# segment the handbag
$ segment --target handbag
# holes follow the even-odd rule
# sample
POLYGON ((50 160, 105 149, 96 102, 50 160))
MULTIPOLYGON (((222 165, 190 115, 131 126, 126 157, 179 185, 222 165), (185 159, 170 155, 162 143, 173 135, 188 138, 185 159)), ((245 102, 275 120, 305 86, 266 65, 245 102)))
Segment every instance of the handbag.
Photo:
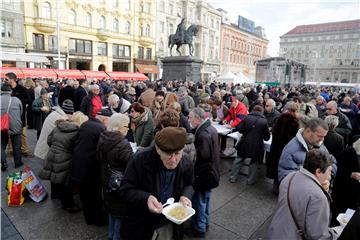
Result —
POLYGON ((293 210, 291 206, 289 198, 290 186, 293 179, 296 174, 296 173, 292 175, 290 179, 287 191, 287 201, 290 212, 297 229, 297 231, 301 240, 306 240, 304 232, 302 231, 297 221, 293 212, 293 210))
POLYGON ((121 182, 122 181, 124 176, 123 172, 111 168, 110 164, 108 164, 107 167, 108 167, 109 179, 107 185, 106 193, 107 192, 109 193, 114 192, 118 192, 120 188, 121 182))
POLYGON ((8 132, 8 131, 10 127, 10 123, 9 110, 11 104, 12 98, 10 97, 9 103, 7 109, 7 110, 1 117, 1 132, 8 132))

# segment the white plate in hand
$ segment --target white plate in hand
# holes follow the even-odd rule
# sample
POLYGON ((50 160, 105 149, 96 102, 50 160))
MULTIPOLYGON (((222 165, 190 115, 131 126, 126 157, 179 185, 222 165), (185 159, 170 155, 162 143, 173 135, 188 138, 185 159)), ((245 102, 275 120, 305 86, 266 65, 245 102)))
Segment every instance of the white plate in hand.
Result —
POLYGON ((195 210, 192 208, 188 207, 184 207, 180 202, 176 202, 166 207, 162 210, 162 214, 169 220, 179 225, 186 221, 190 218, 195 214, 195 210), (186 210, 188 214, 185 218, 181 219, 177 219, 169 215, 169 212, 175 208, 178 208, 176 207, 180 207, 186 210))

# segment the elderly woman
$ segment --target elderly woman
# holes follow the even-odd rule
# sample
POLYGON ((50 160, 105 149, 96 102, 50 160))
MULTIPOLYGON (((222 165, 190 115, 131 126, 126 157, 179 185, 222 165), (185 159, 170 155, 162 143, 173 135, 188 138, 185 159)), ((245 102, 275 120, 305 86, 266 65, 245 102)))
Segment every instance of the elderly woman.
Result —
POLYGON ((352 146, 344 150, 338 159, 337 167, 338 167, 336 176, 334 182, 332 194, 333 203, 332 204, 332 209, 333 223, 336 223, 336 218, 339 213, 344 213, 348 208, 352 209, 356 209, 360 207, 360 139, 358 139, 352 146))
POLYGON ((135 143, 140 147, 147 147, 151 144, 153 137, 153 120, 152 115, 150 109, 149 109, 145 107, 141 104, 137 102, 136 102, 131 105, 130 117, 131 119, 131 130, 133 131, 134 139, 135 143))
POLYGON ((128 141, 125 137, 128 131, 129 118, 125 114, 115 113, 110 117, 107 129, 100 136, 97 148, 97 154, 101 164, 101 173, 102 189, 104 201, 104 208, 109 216, 109 221, 108 238, 111 239, 116 240, 120 239, 120 227, 121 219, 124 215, 125 211, 125 205, 119 200, 118 193, 115 189, 109 189, 109 181, 111 181, 111 172, 115 170, 124 174, 128 161, 131 160, 133 153, 132 149, 128 141))
POLYGON ((73 113, 72 120, 61 119, 56 121, 56 126, 47 139, 47 143, 49 147, 49 151, 46 158, 46 163, 40 175, 41 179, 51 180, 51 195, 58 197, 61 201, 63 209, 71 213, 79 211, 81 210, 74 202, 70 186, 70 173, 72 164, 73 150, 78 133, 79 128, 82 123, 88 120, 87 116, 80 112, 73 113))
POLYGON ((102 111, 103 106, 105 106, 105 98, 101 95, 100 94, 100 87, 96 84, 94 84, 89 86, 89 94, 85 97, 83 99, 79 110, 89 117, 95 117, 97 113, 102 111))
POLYGON ((39 138, 43 124, 45 120, 45 119, 50 113, 52 109, 52 104, 49 98, 48 93, 43 87, 40 92, 40 97, 34 100, 33 105, 32 103, 33 119, 34 127, 37 131, 37 138, 39 138))
POLYGON ((184 114, 183 115, 181 104, 177 102, 173 102, 169 107, 169 109, 172 109, 176 111, 179 115, 180 120, 179 121, 179 127, 184 127, 189 134, 192 130, 187 118, 184 114))
POLYGON ((325 122, 326 122, 329 128, 329 130, 327 134, 324 139, 324 144, 330 153, 337 159, 338 159, 341 153, 344 149, 344 138, 339 134, 335 131, 335 130, 339 123, 338 117, 333 115, 330 115, 325 118, 325 122))

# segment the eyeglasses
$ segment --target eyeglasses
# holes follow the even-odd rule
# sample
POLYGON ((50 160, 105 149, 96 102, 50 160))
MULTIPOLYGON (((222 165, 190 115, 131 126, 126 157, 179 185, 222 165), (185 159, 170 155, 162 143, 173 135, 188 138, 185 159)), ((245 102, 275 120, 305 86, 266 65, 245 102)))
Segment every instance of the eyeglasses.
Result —
POLYGON ((173 157, 180 157, 182 153, 182 151, 175 152, 171 153, 165 152, 161 150, 161 152, 167 159, 171 159, 173 157))

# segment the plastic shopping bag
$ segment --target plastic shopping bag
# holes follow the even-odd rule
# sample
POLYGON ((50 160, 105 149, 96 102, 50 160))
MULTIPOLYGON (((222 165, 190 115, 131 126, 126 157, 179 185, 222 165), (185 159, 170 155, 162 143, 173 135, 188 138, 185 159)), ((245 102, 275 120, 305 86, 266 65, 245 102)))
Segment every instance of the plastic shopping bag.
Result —
POLYGON ((21 177, 23 181, 26 188, 29 192, 30 197, 33 201, 38 202, 42 201, 47 196, 47 192, 45 188, 38 179, 30 168, 31 167, 26 166, 25 167, 22 173, 21 177))
POLYGON ((24 198, 23 194, 25 189, 24 184, 20 176, 21 175, 20 172, 19 172, 12 174, 7 177, 7 181, 8 199, 8 206, 13 207, 17 206, 21 206, 24 202, 25 199, 24 198))

